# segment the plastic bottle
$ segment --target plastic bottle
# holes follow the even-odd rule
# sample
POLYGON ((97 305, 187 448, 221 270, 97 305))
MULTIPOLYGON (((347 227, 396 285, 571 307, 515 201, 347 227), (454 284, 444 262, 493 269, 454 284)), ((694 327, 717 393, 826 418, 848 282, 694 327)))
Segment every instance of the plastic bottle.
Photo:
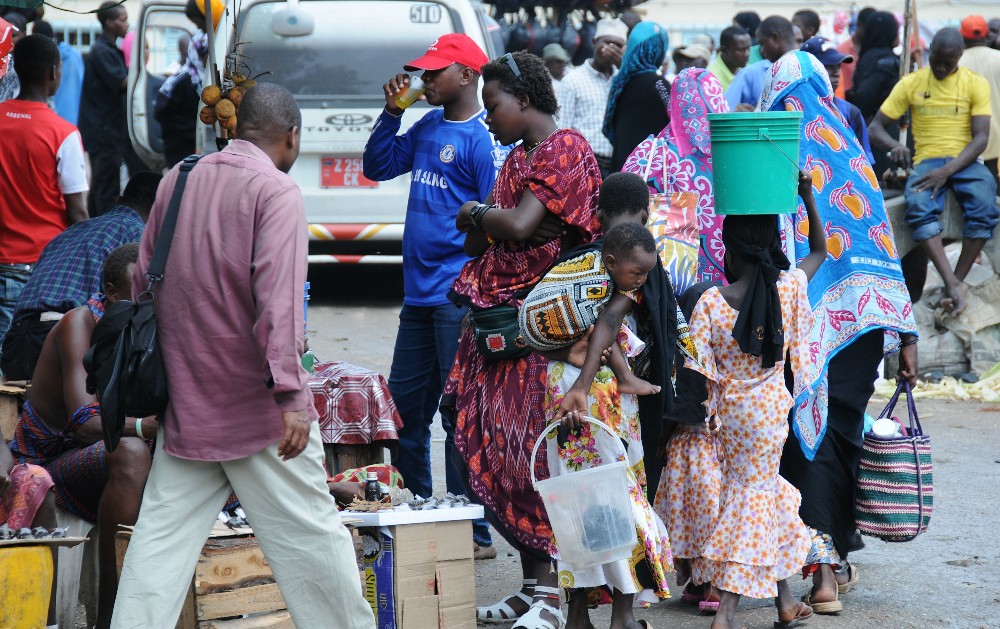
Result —
POLYGON ((405 110, 416 102, 424 93, 426 88, 423 82, 417 75, 409 78, 409 84, 395 97, 395 104, 401 109, 405 110))
POLYGON ((305 334, 306 351, 302 355, 301 360, 303 368, 310 374, 314 372, 314 365, 316 361, 316 357, 312 349, 308 347, 308 303, 310 299, 310 290, 311 284, 307 281, 304 288, 304 304, 305 334))

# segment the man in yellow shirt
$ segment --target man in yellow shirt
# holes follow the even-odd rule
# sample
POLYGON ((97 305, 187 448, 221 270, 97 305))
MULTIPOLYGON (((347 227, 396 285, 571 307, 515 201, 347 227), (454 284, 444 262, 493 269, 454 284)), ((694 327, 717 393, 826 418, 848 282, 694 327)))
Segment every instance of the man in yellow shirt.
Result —
POLYGON ((728 89, 738 72, 747 65, 750 56, 751 40, 750 35, 740 26, 730 26, 722 31, 716 57, 707 67, 708 71, 718 78, 724 91, 728 89))
POLYGON ((982 76, 958 65, 964 49, 962 36, 956 28, 945 28, 937 33, 931 43, 929 66, 908 75, 898 82, 869 127, 871 143, 878 149, 885 150, 894 162, 906 168, 911 166, 910 150, 887 133, 886 129, 910 108, 915 152, 912 169, 905 192, 907 207, 905 218, 912 230, 912 235, 932 261, 945 283, 945 295, 940 304, 957 316, 966 309, 968 287, 963 281, 1000 219, 1000 213, 995 202, 997 182, 978 157, 987 146, 990 128, 990 92, 988 83, 982 76), (954 270, 950 268, 943 246, 939 218, 944 206, 946 189, 952 189, 963 210, 964 228, 962 252, 954 270))

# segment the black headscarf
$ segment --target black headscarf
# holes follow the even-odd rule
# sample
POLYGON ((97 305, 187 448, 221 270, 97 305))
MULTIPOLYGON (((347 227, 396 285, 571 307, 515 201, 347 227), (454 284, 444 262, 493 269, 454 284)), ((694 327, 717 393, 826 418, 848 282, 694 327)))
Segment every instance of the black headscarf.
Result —
POLYGON ((899 73, 899 61, 893 50, 898 33, 898 24, 892 13, 881 11, 877 11, 868 16, 864 24, 864 34, 860 53, 852 80, 852 87, 847 93, 847 100, 859 108, 867 122, 871 121, 897 81, 899 73))
POLYGON ((740 12, 735 15, 733 19, 734 23, 744 28, 750 36, 752 45, 758 44, 756 33, 761 23, 761 17, 754 11, 748 11, 746 12, 740 12))
MULTIPOLYGON (((761 357, 761 364, 765 369, 773 367, 783 354, 784 346, 783 324, 780 299, 777 287, 780 271, 790 269, 790 262, 781 250, 779 237, 776 227, 772 241, 766 246, 758 244, 748 244, 733 236, 724 223, 724 238, 727 252, 738 255, 747 263, 751 265, 750 282, 743 300, 733 331, 733 336, 744 353, 761 357)), ((725 221, 738 220, 748 220, 743 217, 729 216, 725 221)), ((760 220, 764 217, 747 217, 751 220, 760 220)), ((730 283, 736 279, 730 276, 730 283)))
POLYGON ((868 16, 864 24, 864 35, 861 45, 862 52, 869 49, 886 48, 893 48, 898 34, 899 25, 895 17, 892 13, 884 11, 876 11, 868 16))

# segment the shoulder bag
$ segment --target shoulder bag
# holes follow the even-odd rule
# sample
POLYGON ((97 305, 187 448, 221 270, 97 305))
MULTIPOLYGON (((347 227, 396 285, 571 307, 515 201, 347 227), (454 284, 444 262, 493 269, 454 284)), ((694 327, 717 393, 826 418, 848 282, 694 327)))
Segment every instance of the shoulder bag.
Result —
POLYGON ((92 333, 91 345, 84 357, 88 392, 96 395, 100 404, 104 441, 109 452, 115 449, 123 433, 126 416, 135 417, 160 416, 168 404, 168 383, 158 339, 154 308, 154 290, 156 283, 163 279, 166 259, 171 245, 181 200, 188 175, 201 156, 192 154, 182 162, 162 227, 156 242, 149 267, 145 275, 148 285, 135 301, 119 300, 109 306, 92 333))
POLYGON ((909 383, 904 380, 899 385, 895 393, 878 418, 890 417, 901 393, 906 393, 909 421, 909 435, 894 437, 881 437, 870 431, 865 434, 857 481, 855 500, 856 523, 861 533, 892 542, 911 541, 927 529, 933 508, 933 472, 930 437, 924 434, 918 418, 909 383))

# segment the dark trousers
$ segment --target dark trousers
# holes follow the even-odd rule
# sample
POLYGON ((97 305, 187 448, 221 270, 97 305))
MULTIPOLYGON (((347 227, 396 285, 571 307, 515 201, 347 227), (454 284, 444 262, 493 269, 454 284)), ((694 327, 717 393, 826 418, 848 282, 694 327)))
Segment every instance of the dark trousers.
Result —
POLYGON ((31 380, 47 335, 56 324, 56 321, 40 321, 34 318, 28 319, 22 319, 14 322, 3 338, 0 354, 0 372, 9 380, 31 380))
MULTIPOLYGON (((399 445, 392 458, 393 464, 403 476, 405 486, 415 494, 426 498, 432 496, 431 445, 431 424, 438 409, 443 387, 446 382, 457 352, 462 320, 467 310, 450 304, 435 306, 414 306, 404 304, 399 315, 400 321, 388 383, 392 396, 404 425, 399 431, 399 445)), ((461 478, 454 464, 454 429, 449 416, 442 414, 442 425, 445 431, 445 470, 447 491, 455 495, 466 493, 461 478)), ((486 520, 476 520, 473 526, 473 535, 475 543, 487 546, 493 544, 486 520)))
POLYGON ((88 210, 91 218, 99 216, 113 207, 121 193, 121 167, 124 159, 125 149, 124 144, 113 140, 108 140, 88 151, 91 169, 91 185, 88 197, 88 210))
POLYGON ((829 402, 826 434, 813 460, 806 459, 796 438, 792 436, 785 443, 780 470, 781 475, 801 492, 800 516, 805 524, 831 536, 838 553, 846 560, 856 529, 854 513, 855 485, 863 441, 864 417, 868 403, 874 391, 874 384, 883 355, 883 330, 878 329, 863 334, 838 353, 830 362, 828 386, 829 402))

